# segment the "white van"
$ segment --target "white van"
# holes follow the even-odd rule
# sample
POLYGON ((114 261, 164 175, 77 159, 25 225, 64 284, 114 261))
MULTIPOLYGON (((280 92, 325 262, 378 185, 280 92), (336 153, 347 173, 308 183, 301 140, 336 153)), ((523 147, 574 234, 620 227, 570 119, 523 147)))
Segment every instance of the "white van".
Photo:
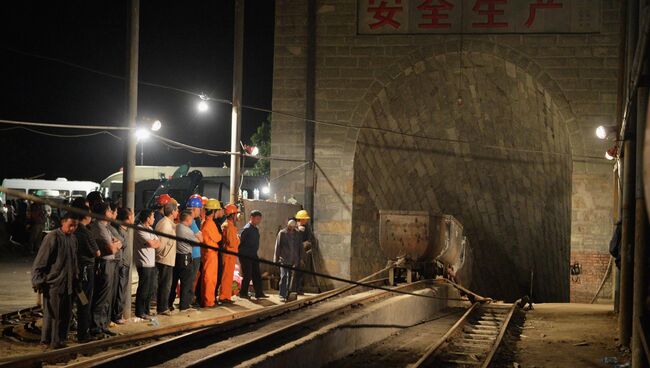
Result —
MULTIPOLYGON (((2 186, 8 189, 12 189, 27 194, 44 197, 60 197, 64 198, 79 197, 85 197, 90 192, 99 190, 99 183, 88 181, 69 181, 65 178, 58 178, 55 180, 24 179, 3 179, 2 186)), ((3 197, 3 202, 7 199, 15 199, 16 197, 2 193, 3 197)))

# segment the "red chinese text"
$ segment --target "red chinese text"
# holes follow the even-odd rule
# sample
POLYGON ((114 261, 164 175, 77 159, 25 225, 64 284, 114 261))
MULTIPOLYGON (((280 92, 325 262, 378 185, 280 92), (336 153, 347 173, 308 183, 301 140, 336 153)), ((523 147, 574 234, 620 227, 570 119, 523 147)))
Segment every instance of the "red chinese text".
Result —
POLYGON ((429 29, 446 29, 451 27, 451 23, 443 23, 440 21, 448 19, 449 14, 441 13, 449 11, 454 7, 452 4, 444 0, 436 0, 437 5, 433 5, 434 0, 425 0, 416 8, 423 12, 422 17, 424 20, 428 20, 427 22, 418 24, 418 28, 429 29))
POLYGON ((369 25, 372 30, 380 28, 384 26, 389 26, 394 28, 399 29, 401 25, 395 18, 397 13, 403 11, 402 0, 395 0, 394 2, 396 6, 388 6, 386 1, 369 0, 369 4, 370 6, 366 9, 369 13, 373 12, 374 14, 373 18, 378 21, 369 25), (380 2, 378 6, 373 6, 376 2, 380 2))
POLYGON ((497 4, 506 4, 508 0, 476 0, 472 10, 479 14, 487 17, 486 22, 482 23, 472 23, 472 28, 508 28, 508 22, 495 22, 495 16, 504 14, 504 9, 497 9, 497 4))
POLYGON ((536 0, 535 3, 529 4, 529 16, 525 24, 526 27, 530 28, 533 24, 535 20, 537 9, 556 9, 564 7, 562 3, 555 3, 554 0, 536 0))

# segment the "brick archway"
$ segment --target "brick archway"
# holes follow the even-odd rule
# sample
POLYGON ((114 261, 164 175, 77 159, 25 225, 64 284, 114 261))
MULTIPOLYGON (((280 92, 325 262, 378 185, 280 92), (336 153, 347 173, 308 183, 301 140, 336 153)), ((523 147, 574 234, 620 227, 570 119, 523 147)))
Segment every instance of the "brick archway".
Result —
POLYGON ((355 113, 361 126, 378 129, 361 129, 358 135, 354 159, 354 177, 351 254, 351 275, 361 275, 385 262, 381 250, 367 251, 377 246, 376 212, 380 209, 424 210, 451 214, 463 221, 474 250, 472 288, 498 298, 514 299, 528 292, 531 270, 535 276, 534 292, 538 300, 567 302, 569 293, 568 274, 571 209, 571 173, 572 167, 570 134, 575 124, 570 107, 559 88, 532 63, 512 51, 490 43, 471 41, 464 54, 462 78, 458 70, 458 55, 443 46, 421 48, 387 70, 383 78, 375 82, 355 113), (457 101, 459 91, 463 101, 461 106, 457 101))

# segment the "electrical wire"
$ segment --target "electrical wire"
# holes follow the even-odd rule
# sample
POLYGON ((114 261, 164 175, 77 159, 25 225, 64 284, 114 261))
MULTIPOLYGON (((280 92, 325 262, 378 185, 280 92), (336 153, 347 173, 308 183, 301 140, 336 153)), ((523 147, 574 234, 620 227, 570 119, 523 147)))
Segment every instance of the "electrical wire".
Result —
POLYGON ((42 135, 60 138, 78 138, 94 136, 101 135, 105 134, 122 141, 122 138, 116 135, 105 130, 93 133, 83 134, 59 134, 49 133, 29 128, 22 126, 15 126, 17 127, 1 128, 0 127, 0 131, 23 130, 42 135))
MULTIPOLYGON (((61 59, 28 52, 5 46, 2 46, 1 49, 25 56, 32 57, 57 63, 89 72, 115 79, 123 80, 123 81, 128 79, 123 76, 106 72, 88 67, 61 59)), ((175 91, 186 94, 190 94, 198 97, 200 94, 187 90, 171 86, 155 83, 143 81, 138 81, 138 84, 175 91)), ((216 101, 222 101, 218 99, 213 99, 216 101)))
POLYGON ((236 155, 236 156, 247 157, 255 159, 261 159, 278 161, 297 162, 305 163, 305 160, 291 158, 271 156, 255 156, 250 154, 237 152, 225 151, 210 150, 189 145, 166 138, 152 133, 150 136, 154 138, 159 140, 171 148, 178 149, 183 149, 193 153, 201 153, 213 156, 236 155))
POLYGON ((77 129, 102 130, 132 130, 128 127, 110 126, 88 125, 61 124, 57 123, 45 123, 31 122, 11 120, 4 119, 0 119, 0 124, 20 125, 25 126, 32 126, 54 128, 77 129))
MULTIPOLYGON (((296 114, 254 106, 242 104, 241 108, 294 118, 302 121, 315 123, 321 125, 337 127, 344 129, 367 130, 433 141, 446 143, 465 144, 490 149, 535 154, 546 154, 579 158, 591 159, 601 161, 607 161, 602 157, 583 155, 576 155, 569 152, 560 152, 491 145, 482 144, 478 142, 427 136, 418 134, 411 134, 395 130, 375 127, 362 126, 362 127, 351 125, 352 122, 343 123, 320 120, 321 119, 310 119, 296 114)), ((68 61, 27 52, 4 46, 3 49, 22 55, 34 57, 63 64, 72 67, 109 77, 125 80, 125 77, 101 71, 68 61)), ((137 83, 149 86, 171 90, 181 93, 187 94, 211 101, 232 105, 232 101, 224 99, 207 96, 203 94, 171 86, 149 82, 140 81, 137 83)), ((126 127, 97 127, 97 128, 121 130, 130 129, 126 127)), ((93 129, 88 127, 76 126, 82 129, 93 129)), ((9 122, 6 120, 0 120, 0 123, 9 122)), ((62 128, 71 127, 75 126, 65 126, 61 125, 62 128)), ((225 154, 223 150, 219 155, 225 154)), ((460 66, 462 74, 462 62, 460 66)))
POLYGON ((187 243, 193 246, 197 246, 225 254, 236 256, 241 259, 245 259, 264 264, 277 267, 281 267, 292 271, 353 285, 399 294, 439 300, 448 300, 467 301, 467 299, 442 297, 435 295, 419 294, 417 293, 393 289, 368 283, 346 279, 341 277, 335 276, 276 262, 253 256, 243 254, 222 248, 211 246, 207 244, 150 229, 126 223, 101 215, 89 212, 79 208, 64 205, 58 202, 27 194, 23 192, 7 188, 0 186, 0 191, 12 196, 37 203, 45 204, 49 205, 53 208, 58 208, 77 215, 90 217, 96 220, 105 221, 109 222, 115 225, 127 227, 135 231, 145 232, 170 239, 187 243))

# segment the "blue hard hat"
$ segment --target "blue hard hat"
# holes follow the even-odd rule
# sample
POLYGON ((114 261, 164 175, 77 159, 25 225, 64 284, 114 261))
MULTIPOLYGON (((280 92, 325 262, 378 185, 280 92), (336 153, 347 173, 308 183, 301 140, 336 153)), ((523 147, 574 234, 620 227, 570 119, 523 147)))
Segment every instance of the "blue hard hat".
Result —
POLYGON ((192 195, 188 200, 186 206, 188 208, 202 208, 203 206, 202 199, 200 195, 196 194, 194 195, 192 195))

